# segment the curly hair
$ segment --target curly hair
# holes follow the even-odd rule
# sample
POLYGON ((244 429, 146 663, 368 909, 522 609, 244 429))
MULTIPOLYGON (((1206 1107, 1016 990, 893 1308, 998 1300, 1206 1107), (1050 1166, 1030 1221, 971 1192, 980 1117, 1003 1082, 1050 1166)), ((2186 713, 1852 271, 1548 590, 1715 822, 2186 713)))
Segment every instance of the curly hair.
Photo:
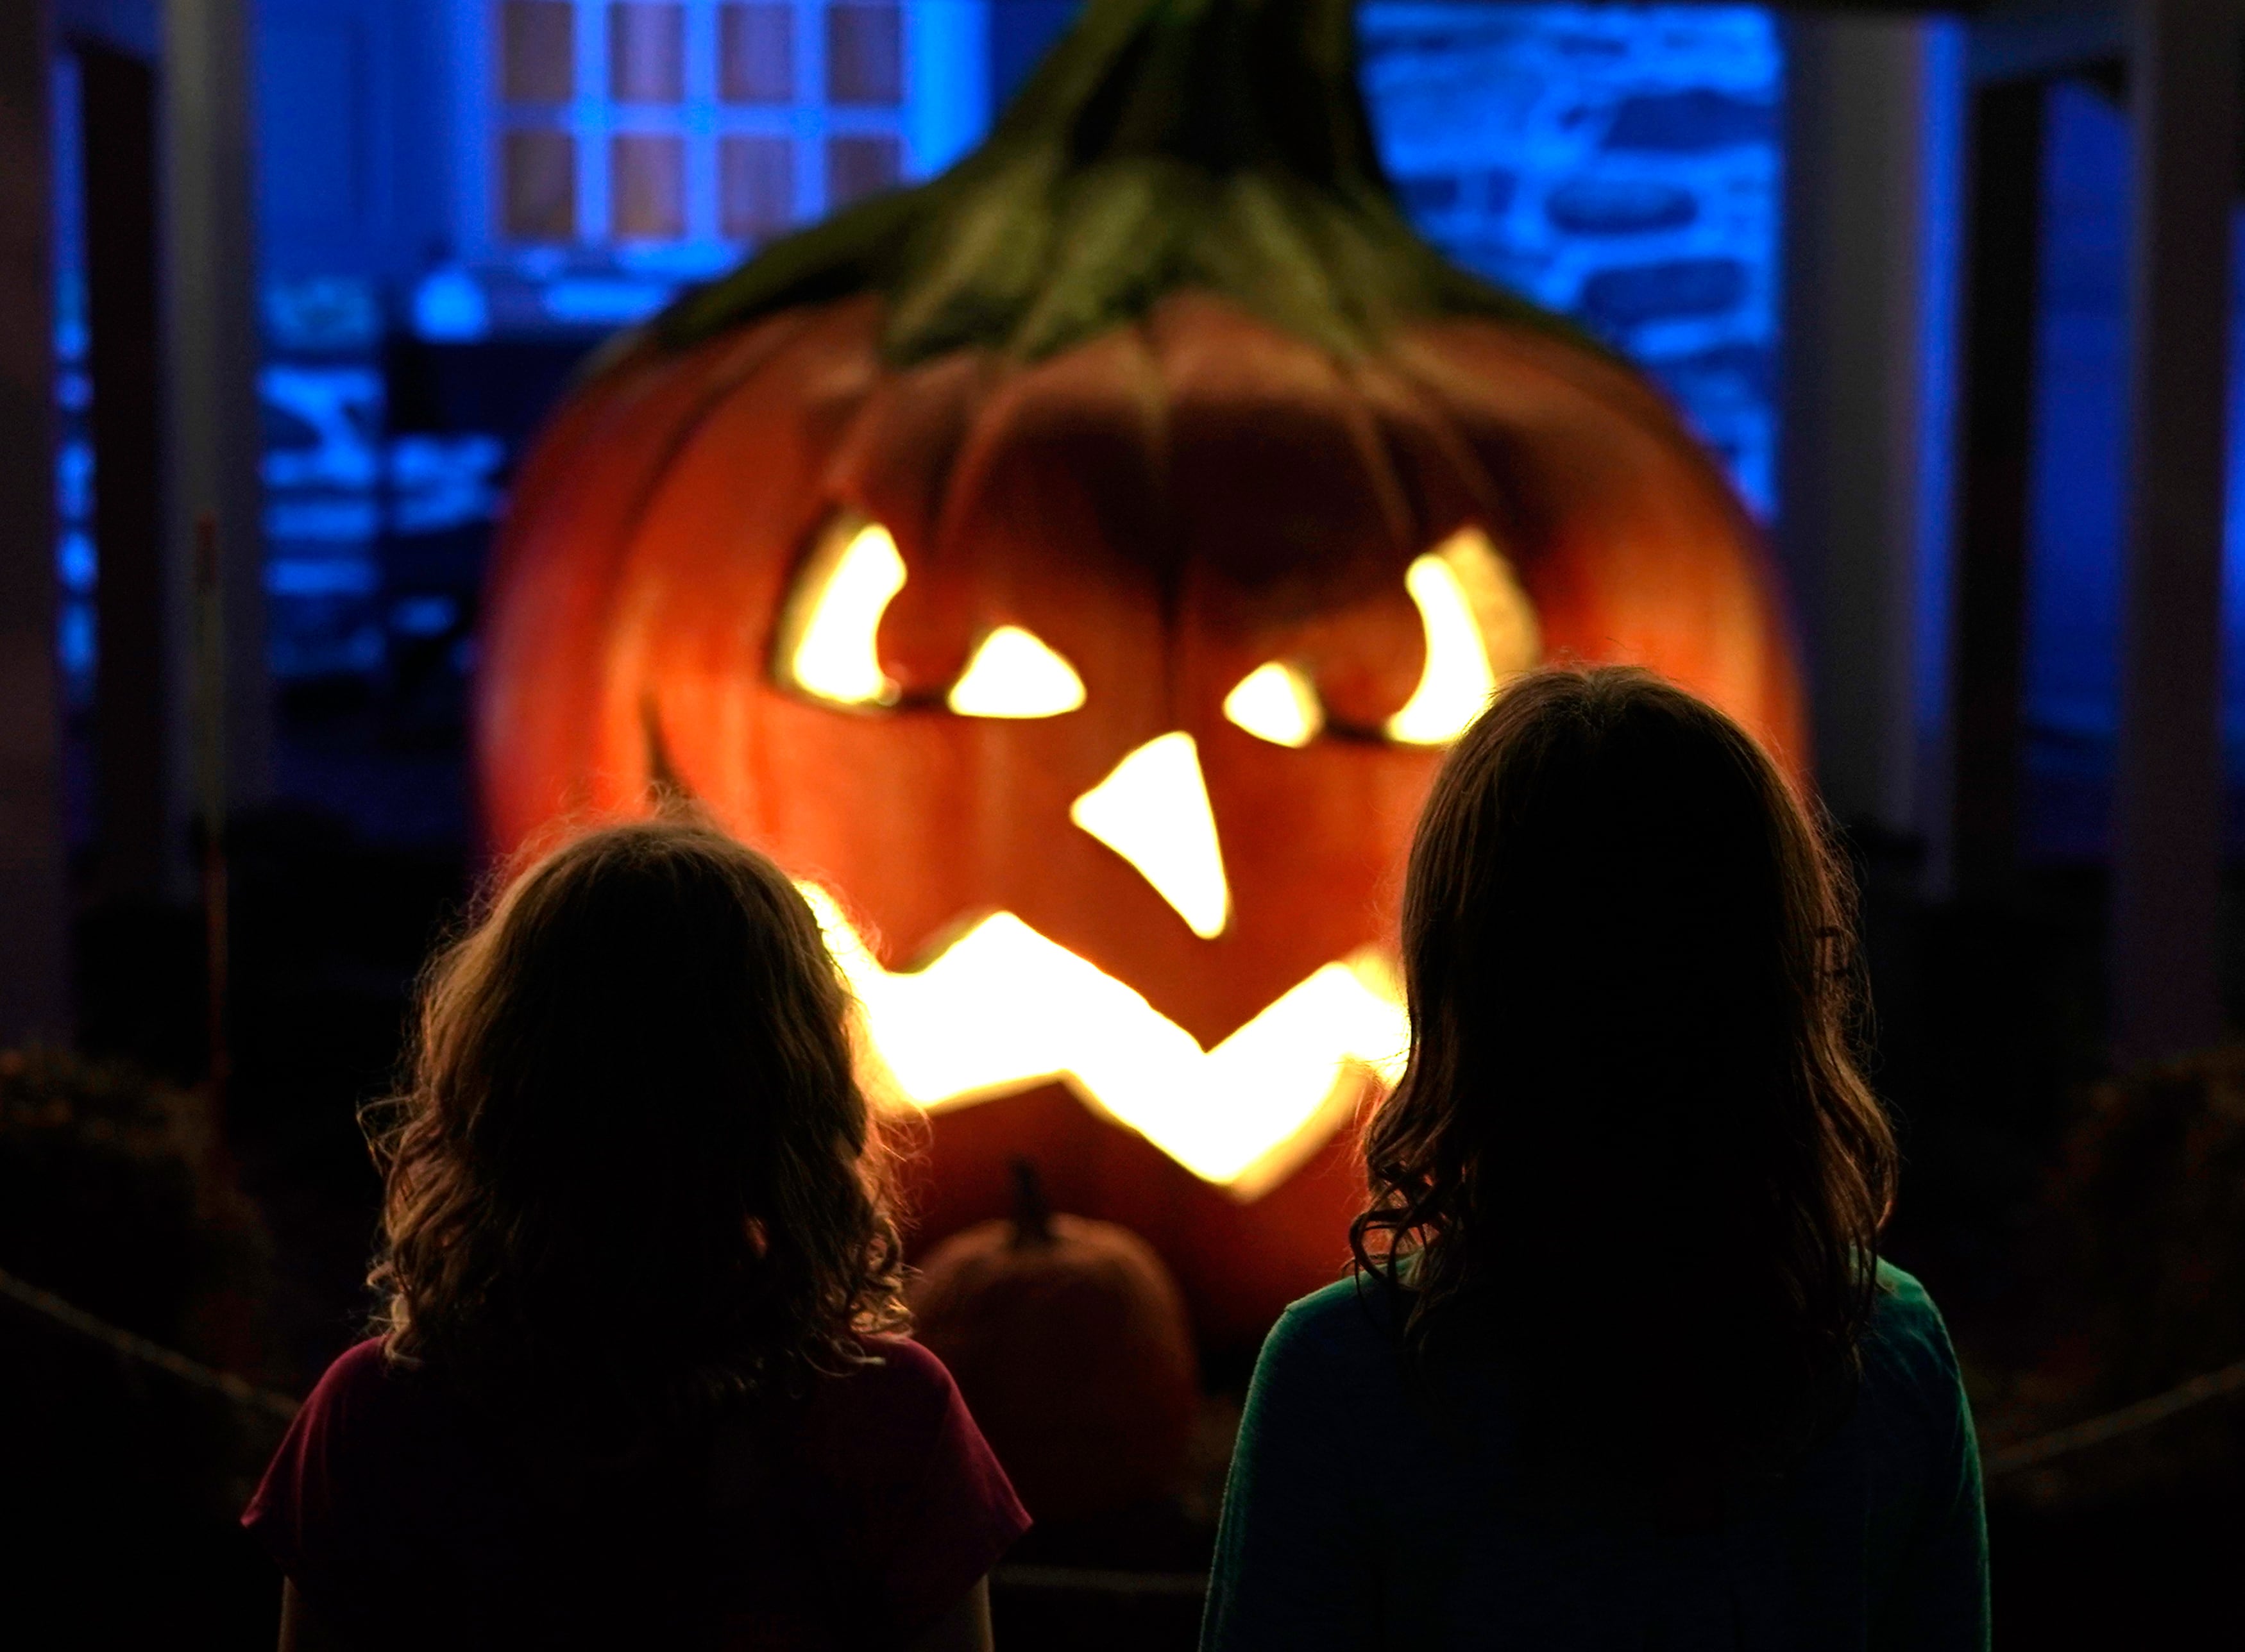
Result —
POLYGON ((900 1240, 887 1202, 889 1156, 853 1067, 851 999, 803 897, 770 861, 706 823, 674 817, 592 831, 539 858, 495 895, 481 919, 433 961, 424 978, 410 1086, 370 1123, 385 1184, 383 1246, 370 1281, 385 1298, 378 1320, 391 1358, 436 1368, 472 1396, 634 1437, 707 1416, 736 1398, 846 1369, 863 1358, 858 1335, 905 1326, 900 1240))
POLYGON ((1889 1125, 1852 1059, 1859 996, 1849 886, 1814 818, 1766 752, 1729 718, 1649 672, 1550 668, 1521 679, 1461 739, 1434 784, 1408 860, 1401 941, 1413 1041, 1404 1077, 1365 1131, 1370 1202, 1351 1228, 1356 1268, 1391 1292, 1421 1369, 1453 1342, 1494 1347, 1524 1406, 1523 1456, 1576 1486, 1706 1490, 1784 1468, 1850 1399, 1875 1298, 1877 1240, 1892 1201, 1897 1154, 1889 1125))

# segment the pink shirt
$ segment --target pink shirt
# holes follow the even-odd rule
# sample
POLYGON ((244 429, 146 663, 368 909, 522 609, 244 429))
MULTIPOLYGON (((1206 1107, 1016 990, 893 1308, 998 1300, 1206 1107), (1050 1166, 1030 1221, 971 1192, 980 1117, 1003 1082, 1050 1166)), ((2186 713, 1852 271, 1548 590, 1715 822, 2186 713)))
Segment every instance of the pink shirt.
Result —
POLYGON ((626 1468, 563 1469, 534 1464, 429 1373, 390 1366, 376 1340, 353 1347, 330 1366, 295 1420, 242 1520, 321 1615, 356 1642, 396 1647, 668 1645, 791 1652, 791 1649, 896 1648, 952 1608, 1030 1522, 939 1360, 909 1339, 869 1337, 864 1346, 878 1361, 844 1377, 817 1380, 803 1398, 760 1400, 685 1446, 626 1468))

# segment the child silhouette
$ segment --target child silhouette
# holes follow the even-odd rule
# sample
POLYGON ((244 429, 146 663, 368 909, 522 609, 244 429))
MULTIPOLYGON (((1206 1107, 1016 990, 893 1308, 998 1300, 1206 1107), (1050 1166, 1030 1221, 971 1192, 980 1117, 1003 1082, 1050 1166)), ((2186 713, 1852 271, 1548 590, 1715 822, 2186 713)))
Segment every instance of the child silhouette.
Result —
POLYGON ((885 1202, 884 1146, 852 1071, 849 997, 803 897, 766 859, 703 823, 673 818, 591 832, 530 865, 429 972, 410 1084, 376 1138, 385 1182, 379 1334, 336 1359, 296 1418, 244 1520, 286 1572, 281 1646, 987 1649, 987 1570, 1028 1522, 939 1362, 902 1335, 901 1248, 885 1202))
POLYGON ((1984 1534, 1972 1425, 1943 1323, 1918 1283, 1876 1258, 1896 1171, 1892 1134, 1849 1055, 1854 961, 1845 885, 1813 820, 1770 758, 1729 718, 1646 673, 1553 669, 1517 680, 1461 739, 1432 791, 1409 859, 1401 940, 1414 1038, 1406 1073, 1367 1132, 1370 1205, 1354 1224, 1355 1276, 1293 1305, 1269 1337, 1254 1377, 1224 1516, 1203 1646, 1218 1652, 1386 1648, 1961 1651, 1987 1645, 1984 1534))

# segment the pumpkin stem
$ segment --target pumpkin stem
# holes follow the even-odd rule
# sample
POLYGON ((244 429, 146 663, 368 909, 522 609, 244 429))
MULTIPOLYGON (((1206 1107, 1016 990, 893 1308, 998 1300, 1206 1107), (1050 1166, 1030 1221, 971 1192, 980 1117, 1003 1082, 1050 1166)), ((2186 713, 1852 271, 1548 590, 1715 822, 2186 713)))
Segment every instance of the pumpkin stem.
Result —
POLYGON ((1036 361, 1143 316, 1168 294, 1187 288, 1217 294, 1282 331, 1346 357, 1372 353, 1395 323, 1442 314, 1495 316, 1576 336, 1561 321, 1449 264, 1410 227, 1391 194, 1358 83, 1353 0, 1090 0, 978 151, 922 187, 874 197, 772 246, 737 272, 684 297, 654 324, 656 340, 680 348, 784 308, 872 291, 887 301, 881 349, 899 367, 958 349, 989 349, 1021 361, 1036 361))
POLYGON ((1387 185, 1356 78, 1354 0, 1090 0, 1082 17, 1038 67, 1000 119, 994 136, 1002 144, 1058 140, 1077 167, 1118 158, 1158 156, 1223 173, 1250 167, 1276 169, 1324 186, 1387 185))
POLYGON ((1025 1156, 1015 1156, 1011 1164, 1014 1187, 1014 1235, 1011 1245, 1017 1249, 1050 1245, 1054 1240, 1051 1208, 1034 1162, 1025 1156))

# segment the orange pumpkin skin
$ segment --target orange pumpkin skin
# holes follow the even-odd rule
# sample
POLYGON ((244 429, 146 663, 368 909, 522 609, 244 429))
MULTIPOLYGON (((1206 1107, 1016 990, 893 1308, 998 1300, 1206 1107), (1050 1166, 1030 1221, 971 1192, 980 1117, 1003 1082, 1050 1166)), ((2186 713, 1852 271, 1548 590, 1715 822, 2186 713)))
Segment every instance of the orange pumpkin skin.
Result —
POLYGON ((1130 1213, 1131 1227, 1167 1263, 1187 1303, 1201 1350, 1211 1364, 1247 1366, 1281 1307, 1339 1276, 1349 1262, 1348 1223, 1365 1199, 1355 1130, 1338 1131, 1279 1185, 1252 1202, 1243 1202, 1187 1171, 1143 1137, 1095 1114, 1064 1086, 1051 1083, 1027 1092, 934 1114, 926 1156, 912 1168, 910 1205, 918 1235, 937 1239, 1008 1208, 1007 1157, 1027 1154, 1042 1167, 1054 1203, 1073 1209, 1130 1213))
MULTIPOLYGON (((708 322, 640 342, 562 410, 520 477, 492 574, 477 713, 484 805, 495 846, 512 849, 558 816, 638 812, 657 778, 687 787, 733 829, 838 896, 891 970, 915 965, 980 914, 1004 909, 1123 983, 1210 1048, 1324 965, 1391 940, 1402 857, 1440 752, 1335 734, 1294 750, 1254 738, 1224 716, 1225 694, 1265 660, 1299 660, 1335 721, 1374 730, 1410 696, 1425 660, 1421 625, 1402 581, 1410 561, 1464 525, 1482 527, 1535 605, 1545 658, 1647 664, 1737 715, 1797 768, 1803 759, 1801 696, 1775 585, 1753 531, 1714 464, 1638 376, 1497 296, 1313 339, 1258 312, 1258 292, 1180 285, 1040 354, 997 342, 898 342, 917 301, 875 283, 708 322), (1214 940, 1197 937, 1130 864, 1069 822, 1069 804, 1145 741, 1176 729, 1194 736, 1230 878, 1231 920, 1214 940), (880 663, 903 695, 888 711, 838 709, 789 690, 774 675, 781 613, 811 545, 842 512, 885 525, 908 572, 878 632, 880 663), (980 634, 1008 623, 1029 629, 1075 664, 1088 695, 1078 711, 1034 721, 954 717, 940 703, 980 634)), ((937 1114, 926 1234, 993 1211, 1018 1129, 1080 1139, 1064 1202, 1146 1234, 1178 1270, 1204 1337, 1252 1339, 1282 1304, 1335 1275, 1356 1190, 1332 1143, 1275 1190, 1244 1206, 1050 1091, 937 1114)), ((1132 8, 1158 13, 1170 0, 1096 0, 1082 28, 1132 8)), ((1217 0, 1209 16, 1252 9, 1257 0, 1217 0)))
POLYGON ((1031 1513, 1041 1522, 1061 1523, 1156 1502, 1179 1491, 1197 1405, 1197 1372, 1191 1331, 1178 1289, 1150 1247, 1120 1226, 1056 1214, 1047 1218, 1041 1236, 1026 1236, 1018 1220, 987 1221, 954 1235, 931 1252, 912 1292, 916 1336, 949 1368, 974 1418, 1031 1513))

